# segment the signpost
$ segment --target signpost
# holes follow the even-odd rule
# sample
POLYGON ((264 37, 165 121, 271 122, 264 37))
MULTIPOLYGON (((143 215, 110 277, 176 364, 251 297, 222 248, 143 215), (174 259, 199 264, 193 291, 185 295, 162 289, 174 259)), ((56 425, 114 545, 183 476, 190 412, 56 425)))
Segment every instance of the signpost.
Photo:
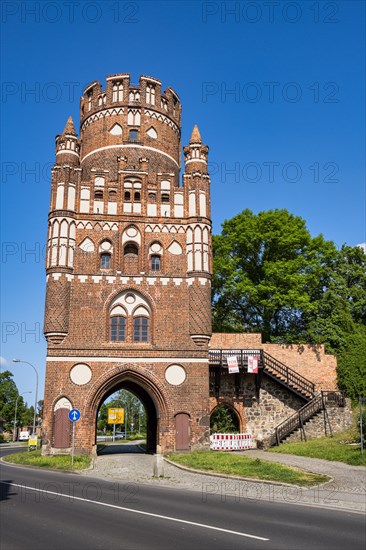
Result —
POLYGON ((38 442, 38 438, 37 435, 33 434, 29 437, 28 444, 28 451, 35 450, 37 449, 38 442))
POLYGON ((116 424, 123 424, 124 422, 124 408, 108 408, 108 422, 109 424, 113 424, 113 443, 115 440, 115 430, 116 424))
POLYGON ((70 420, 73 424, 72 425, 72 465, 73 468, 74 458, 74 450, 75 430, 75 423, 79 420, 81 415, 80 410, 76 409, 71 409, 69 412, 68 416, 70 420))
POLYGON ((108 423, 111 424, 123 424, 124 422, 124 409, 122 408, 108 408, 108 423))

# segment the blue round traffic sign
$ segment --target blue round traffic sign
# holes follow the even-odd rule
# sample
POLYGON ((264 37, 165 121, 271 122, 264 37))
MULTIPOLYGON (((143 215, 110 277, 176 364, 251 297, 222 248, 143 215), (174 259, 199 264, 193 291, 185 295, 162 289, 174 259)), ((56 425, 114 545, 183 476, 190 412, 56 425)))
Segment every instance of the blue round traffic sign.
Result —
POLYGON ((71 409, 68 414, 69 419, 73 422, 75 422, 79 420, 81 415, 80 410, 76 409, 71 409))

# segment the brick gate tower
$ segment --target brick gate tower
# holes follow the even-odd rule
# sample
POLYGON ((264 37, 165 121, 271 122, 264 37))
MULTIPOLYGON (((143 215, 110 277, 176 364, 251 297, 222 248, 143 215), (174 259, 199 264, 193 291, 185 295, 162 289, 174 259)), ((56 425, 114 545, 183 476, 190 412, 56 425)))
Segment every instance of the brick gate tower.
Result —
POLYGON ((208 405, 209 393, 208 346, 211 333, 210 279, 211 275, 211 235, 209 177, 207 171, 208 146, 203 145, 198 128, 194 127, 189 144, 184 149, 184 174, 180 182, 180 161, 181 107, 178 95, 171 87, 162 92, 161 81, 142 75, 138 85, 131 85, 128 73, 108 76, 105 91, 96 80, 85 89, 80 106, 80 139, 70 116, 62 134, 56 137, 56 163, 53 169, 48 235, 46 308, 44 331, 48 343, 43 431, 43 453, 65 452, 71 445, 68 412, 72 407, 82 411, 75 437, 75 452, 92 453, 96 440, 96 424, 98 409, 107 397, 122 388, 132 391, 144 404, 148 416, 147 445, 149 452, 194 449, 208 445, 209 427, 208 405))

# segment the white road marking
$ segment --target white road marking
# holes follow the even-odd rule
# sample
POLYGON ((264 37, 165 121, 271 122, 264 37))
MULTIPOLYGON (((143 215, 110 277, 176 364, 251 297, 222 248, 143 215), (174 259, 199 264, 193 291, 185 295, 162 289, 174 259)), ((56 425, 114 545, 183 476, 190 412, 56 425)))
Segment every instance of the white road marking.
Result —
MULTIPOLYGON (((73 494, 72 498, 77 500, 110 508, 112 508, 128 512, 152 517, 165 520, 189 525, 212 530, 234 535, 244 537, 265 541, 269 541, 270 539, 258 536, 213 526, 190 521, 172 517, 142 511, 120 506, 75 496, 73 494)), ((70 495, 36 488, 10 482, 0 481, 0 483, 7 485, 42 493, 64 497, 70 499, 70 495)))

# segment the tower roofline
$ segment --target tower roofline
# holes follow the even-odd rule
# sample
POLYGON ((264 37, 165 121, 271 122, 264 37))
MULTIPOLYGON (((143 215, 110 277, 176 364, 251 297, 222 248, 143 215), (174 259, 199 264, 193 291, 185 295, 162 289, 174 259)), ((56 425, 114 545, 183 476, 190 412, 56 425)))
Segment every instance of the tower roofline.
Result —
POLYGON ((191 136, 189 142, 191 144, 202 144, 202 139, 197 125, 194 125, 191 136))
POLYGON ((62 133, 63 136, 69 135, 74 136, 76 137, 77 135, 74 124, 72 116, 69 116, 68 120, 67 120, 66 124, 62 133))

